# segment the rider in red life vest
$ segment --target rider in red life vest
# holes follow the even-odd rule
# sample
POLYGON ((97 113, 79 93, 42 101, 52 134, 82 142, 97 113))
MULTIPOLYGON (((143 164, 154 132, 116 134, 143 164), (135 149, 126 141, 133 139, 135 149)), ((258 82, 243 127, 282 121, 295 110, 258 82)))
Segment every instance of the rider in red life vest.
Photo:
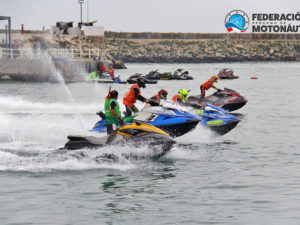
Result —
POLYGON ((101 65, 100 70, 102 76, 104 72, 105 73, 106 73, 106 69, 104 65, 101 63, 101 65))
POLYGON ((217 90, 219 90, 217 91, 221 90, 213 85, 215 82, 216 84, 219 78, 220 77, 216 75, 212 75, 214 76, 210 76, 212 77, 200 86, 201 98, 205 97, 205 90, 207 90, 211 88, 212 87, 217 90))
POLYGON ((152 106, 156 106, 160 105, 160 101, 161 99, 166 100, 167 98, 168 92, 166 90, 162 89, 158 92, 159 93, 155 95, 150 98, 150 100, 152 100, 151 106, 152 104, 152 106))
POLYGON ((114 80, 114 71, 113 66, 110 66, 108 72, 113 80, 114 80))
POLYGON ((142 87, 144 88, 146 87, 145 82, 143 79, 138 78, 137 80, 137 84, 132 85, 129 90, 130 91, 127 91, 123 99, 123 104, 125 105, 126 109, 126 116, 131 116, 133 112, 137 112, 139 111, 135 105, 134 104, 138 98, 139 102, 140 101, 148 103, 149 101, 148 99, 144 98, 141 94, 140 88, 142 87))

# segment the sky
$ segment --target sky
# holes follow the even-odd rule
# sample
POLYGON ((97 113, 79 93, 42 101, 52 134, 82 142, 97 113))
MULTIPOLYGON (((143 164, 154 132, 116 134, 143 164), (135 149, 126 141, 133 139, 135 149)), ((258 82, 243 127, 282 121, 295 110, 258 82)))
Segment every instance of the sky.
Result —
MULTIPOLYGON (((189 0, 92 0, 84 0, 83 9, 83 21, 87 21, 87 4, 89 13, 89 21, 97 20, 96 26, 104 26, 104 30, 130 32, 179 32, 212 33, 221 33, 226 32, 224 21, 226 14, 232 10, 239 9, 247 13, 249 17, 254 13, 296 13, 300 11, 300 0, 282 0, 280 1, 270 0, 189 0)), ((32 30, 41 30, 44 25, 46 29, 53 25, 58 21, 74 21, 76 25, 80 20, 80 6, 77 0, 0 0, 0 16, 12 16, 12 29, 20 29, 22 23, 25 29, 32 30)), ((4 29, 6 22, 0 20, 0 29, 4 29)))

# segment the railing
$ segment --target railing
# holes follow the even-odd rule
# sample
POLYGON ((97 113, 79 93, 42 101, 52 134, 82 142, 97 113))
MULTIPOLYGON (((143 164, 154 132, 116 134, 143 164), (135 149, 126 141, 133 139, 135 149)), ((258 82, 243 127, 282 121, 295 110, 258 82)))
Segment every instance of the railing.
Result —
POLYGON ((0 48, 0 58, 13 58, 30 59, 41 58, 45 57, 66 58, 91 58, 98 57, 100 54, 100 50, 99 48, 87 49, 65 49, 49 48, 44 50, 40 49, 24 48, 14 49, 4 48, 0 48))

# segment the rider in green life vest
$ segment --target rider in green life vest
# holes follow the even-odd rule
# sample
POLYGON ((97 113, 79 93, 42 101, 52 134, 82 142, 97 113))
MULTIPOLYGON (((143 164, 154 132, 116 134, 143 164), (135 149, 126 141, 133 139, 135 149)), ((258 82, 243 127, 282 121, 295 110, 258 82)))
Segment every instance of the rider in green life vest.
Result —
POLYGON ((116 135, 117 130, 117 126, 118 124, 123 125, 124 123, 123 119, 121 117, 121 113, 118 101, 117 102, 118 96, 118 92, 115 90, 111 90, 113 91, 110 91, 106 99, 105 104, 105 120, 107 128, 107 134, 109 135, 106 143, 108 144, 112 142, 116 135))
POLYGON ((119 120, 121 116, 121 113, 118 101, 116 99, 108 98, 105 102, 105 109, 106 125, 115 124, 119 124, 119 120), (114 108, 112 109, 111 106, 114 105, 114 108), (114 112, 110 112, 112 111, 110 110, 114 110, 114 112))
POLYGON ((92 80, 98 79, 98 76, 96 72, 91 72, 89 75, 89 79, 92 80))

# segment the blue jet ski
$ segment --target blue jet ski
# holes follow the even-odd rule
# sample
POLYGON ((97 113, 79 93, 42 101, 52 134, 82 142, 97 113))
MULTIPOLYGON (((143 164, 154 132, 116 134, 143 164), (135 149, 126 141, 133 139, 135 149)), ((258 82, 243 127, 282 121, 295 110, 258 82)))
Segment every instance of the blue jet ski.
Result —
MULTIPOLYGON (((157 127, 166 132, 172 137, 176 137, 181 136, 187 133, 195 128, 200 121, 199 117, 188 112, 177 109, 165 107, 157 106, 152 107, 146 107, 141 111, 134 114, 130 117, 123 118, 126 123, 136 122, 141 123, 146 123, 151 125, 157 127)), ((89 131, 98 132, 106 132, 105 120, 102 114, 102 120, 96 123, 94 127, 89 131)))
POLYGON ((211 104, 207 103, 200 102, 196 102, 190 103, 192 102, 186 102, 179 105, 171 102, 169 101, 164 101, 163 106, 171 108, 176 108, 179 110, 186 111, 199 117, 201 121, 200 120, 200 125, 201 125, 210 129, 219 135, 223 135, 227 133, 233 129, 239 122, 238 118, 232 115, 227 111, 221 108, 211 104))
POLYGON ((193 104, 192 107, 193 107, 189 112, 193 113, 201 118, 201 120, 200 124, 211 129, 213 131, 220 135, 223 135, 227 133, 237 126, 236 125, 241 121, 236 117, 232 115, 227 111, 219 107, 206 103, 199 103, 197 104, 193 104))

